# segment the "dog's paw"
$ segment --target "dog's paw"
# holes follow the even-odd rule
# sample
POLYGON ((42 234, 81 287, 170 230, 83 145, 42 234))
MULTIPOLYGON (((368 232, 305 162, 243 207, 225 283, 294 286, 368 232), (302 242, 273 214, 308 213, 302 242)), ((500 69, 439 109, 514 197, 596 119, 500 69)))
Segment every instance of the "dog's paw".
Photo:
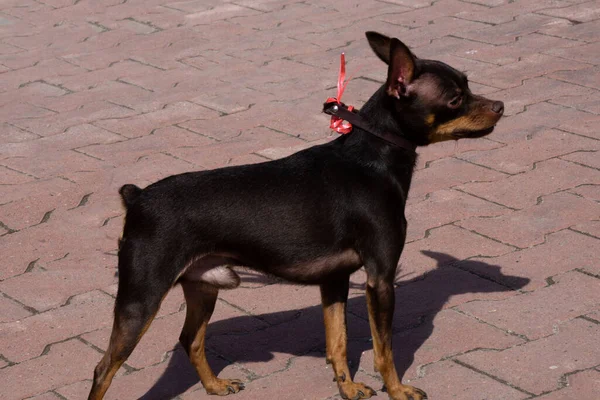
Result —
POLYGON ((339 388, 341 397, 346 400, 354 400, 367 399, 377 395, 376 391, 370 387, 361 383, 355 382, 347 382, 339 382, 339 388))
POLYGON ((402 387, 398 390, 393 393, 388 392, 390 398, 394 400, 427 400, 428 398, 426 393, 422 390, 418 388, 412 386, 406 385, 402 385, 402 387))
POLYGON ((215 395, 225 396, 231 394, 237 393, 245 388, 245 384, 241 381, 236 379, 217 379, 209 385, 206 385, 205 389, 208 394, 215 395))

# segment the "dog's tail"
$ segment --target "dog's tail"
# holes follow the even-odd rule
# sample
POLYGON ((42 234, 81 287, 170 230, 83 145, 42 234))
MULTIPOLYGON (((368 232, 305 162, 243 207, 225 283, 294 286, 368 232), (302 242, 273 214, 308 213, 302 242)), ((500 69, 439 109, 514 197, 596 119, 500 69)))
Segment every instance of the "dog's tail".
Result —
POLYGON ((121 194, 122 201, 126 209, 129 209, 136 201, 140 195, 142 191, 142 189, 132 184, 124 184, 119 190, 120 196, 121 194))

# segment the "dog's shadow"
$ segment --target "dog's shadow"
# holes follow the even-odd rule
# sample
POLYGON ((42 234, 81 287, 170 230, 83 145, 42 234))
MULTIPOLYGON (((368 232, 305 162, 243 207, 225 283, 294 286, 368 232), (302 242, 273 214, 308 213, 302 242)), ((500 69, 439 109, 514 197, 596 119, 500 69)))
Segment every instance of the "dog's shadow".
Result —
MULTIPOLYGON (((433 320, 436 314, 442 310, 452 296, 470 293, 485 293, 515 290, 524 287, 530 280, 526 278, 502 275, 498 266, 476 261, 461 261, 460 269, 453 266, 458 260, 446 254, 427 251, 423 253, 437 261, 437 267, 424 274, 400 283, 396 289, 396 312, 394 320, 395 331, 408 331, 407 340, 396 341, 394 351, 397 370, 401 378, 413 362, 415 353, 433 332, 433 320), (465 271, 479 271, 486 270, 485 276, 494 276, 494 281, 479 278, 465 271), (507 286, 494 282, 509 282, 507 286)), ((315 306, 300 309, 253 316, 241 316, 211 323, 208 328, 207 341, 209 363, 216 374, 232 363, 268 362, 274 358, 276 353, 285 353, 295 356, 324 356, 325 349, 323 319, 319 298, 315 298, 315 306), (227 350, 228 360, 215 355, 211 348, 227 350), (275 321, 275 326, 266 326, 261 321, 275 321), (288 323, 277 324, 277 320, 288 323)), ((200 380, 181 346, 177 345, 163 374, 140 400, 170 399, 184 392, 200 380)), ((350 298, 348 302, 349 317, 348 322, 348 358, 352 375, 358 368, 362 351, 373 349, 367 319, 365 295, 350 298)), ((251 275, 244 281, 256 284, 267 282, 269 278, 251 275)), ((364 288, 364 285, 353 285, 353 289, 364 288)))

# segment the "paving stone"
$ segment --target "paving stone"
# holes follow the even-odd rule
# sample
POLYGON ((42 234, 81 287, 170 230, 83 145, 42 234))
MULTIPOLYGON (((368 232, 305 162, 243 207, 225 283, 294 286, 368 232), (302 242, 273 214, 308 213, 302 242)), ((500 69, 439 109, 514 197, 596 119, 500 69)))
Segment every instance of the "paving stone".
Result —
POLYGON ((593 89, 583 88, 579 85, 576 85, 546 77, 538 77, 525 80, 521 86, 500 91, 494 94, 494 98, 504 102, 505 106, 505 116, 514 115, 525 110, 526 106, 549 100, 553 98, 555 93, 560 93, 561 96, 579 96, 591 94, 593 89))
MULTIPOLYGON (((0 189, 0 193, 4 204, 0 207, 2 210, 2 222, 16 230, 36 224, 42 221, 44 214, 52 209, 63 208, 71 208, 77 206, 77 197, 81 198, 78 188, 73 183, 63 179, 57 178, 43 180, 32 180, 16 185, 7 185, 0 189)), ((30 176, 22 172, 21 175, 30 176)))
POLYGON ((487 236, 518 247, 524 248, 543 243, 545 235, 593 218, 597 215, 598 207, 594 202, 576 197, 568 193, 557 193, 543 197, 541 203, 535 206, 518 211, 511 214, 495 217, 475 217, 463 220, 457 223, 461 226, 487 236))
POLYGON ((589 115, 583 119, 579 121, 564 121, 560 126, 559 124, 559 129, 577 134, 581 136, 587 137, 598 140, 600 135, 598 131, 598 126, 600 126, 600 117, 593 115, 589 115))
POLYGON ((92 71, 83 70, 82 73, 73 76, 63 77, 59 77, 49 80, 51 83, 58 84, 72 91, 77 92, 87 90, 88 88, 96 86, 108 80, 125 80, 125 78, 132 78, 141 75, 153 75, 156 79, 156 75, 160 73, 160 69, 136 61, 131 59, 116 61, 106 68, 92 71))
POLYGON ((582 164, 589 167, 596 169, 600 169, 600 157, 598 157, 597 151, 592 150, 588 151, 583 151, 569 154, 561 157, 563 159, 571 161, 578 164, 582 164))
MULTIPOLYGON (((53 89, 48 87, 63 78, 77 76, 87 71, 85 69, 68 63, 58 58, 48 58, 50 59, 41 60, 33 66, 29 67, 12 70, 5 75, 7 86, 3 87, 7 89, 16 89, 28 87, 34 84, 40 87, 44 87, 49 91, 46 93, 51 95, 54 91, 59 94, 63 94, 67 92, 69 88, 64 88, 56 87, 53 89)), ((39 39, 35 40, 39 43, 39 39)))
POLYGON ((148 135, 154 129, 179 123, 190 119, 213 118, 218 116, 218 113, 201 106, 188 102, 183 102, 171 105, 162 110, 129 118, 110 120, 106 120, 96 123, 100 126, 112 132, 116 132, 122 135, 130 138, 148 135))
POLYGON ((598 202, 600 202, 600 187, 593 185, 584 185, 582 186, 581 186, 571 190, 571 192, 588 199, 598 202))
POLYGON ((219 20, 227 19, 239 16, 255 15, 260 12, 248 8, 226 3, 222 5, 217 5, 209 10, 190 13, 186 15, 186 22, 192 26, 199 25, 206 25, 219 20))
POLYGON ((486 219, 493 216, 498 217, 506 213, 507 209, 501 206, 488 202, 467 194, 452 190, 445 190, 434 191, 426 200, 411 205, 406 211, 406 216, 408 223, 407 241, 413 241, 425 237, 427 230, 438 227, 473 216, 477 215, 486 219))
POLYGON ((535 163, 565 154, 580 151, 596 150, 598 147, 597 141, 587 138, 552 129, 553 130, 544 130, 533 134, 533 137, 517 142, 511 143, 505 147, 496 150, 478 151, 459 156, 461 158, 474 163, 483 165, 496 170, 511 174, 516 174, 533 169, 535 163))
POLYGON ((0 382, 7 400, 16 400, 44 393, 51 389, 66 385, 90 377, 93 370, 93 361, 98 353, 75 338, 61 343, 53 344, 47 353, 37 358, 5 368, 0 376, 0 382), (22 384, 22 376, 36 376, 37 378, 29 381, 27 385, 22 384))
POLYGON ((597 81, 600 76, 600 68, 596 67, 592 67, 576 71, 559 71, 552 74, 552 77, 564 81, 573 83, 598 90, 600 86, 597 81))
MULTIPOLYGON (((99 101, 95 98, 93 102, 81 104, 76 108, 64 113, 56 114, 41 118, 25 119, 16 119, 13 121, 16 126, 42 136, 50 136, 65 132, 68 128, 102 119, 111 118, 122 118, 134 114, 132 110, 126 108, 106 101, 99 101)), ((55 99, 61 99, 68 96, 60 96, 55 99)))
MULTIPOLYGON (((423 367, 428 370, 427 365, 476 348, 488 348, 503 349, 523 344, 524 340, 452 310, 443 310, 427 319, 418 327, 394 335, 393 345, 396 367, 403 379, 412 381, 423 375, 423 367)), ((367 371, 374 371, 373 352, 367 352, 361 359, 361 368, 367 371)))
MULTIPOLYGON (((597 311, 586 315, 585 317, 592 319, 596 321, 600 322, 600 311, 597 311)), ((597 367, 596 369, 600 371, 597 367)))
POLYGON ((552 103, 564 105, 570 107, 590 113, 595 114, 600 114, 600 93, 590 93, 590 94, 579 96, 560 96, 556 98, 551 100, 552 103))
MULTIPOLYGON (((199 135, 210 138, 216 141, 223 141, 232 140, 238 138, 244 130, 255 128, 261 125, 261 122, 257 117, 255 122, 247 117, 253 115, 254 108, 251 109, 242 113, 236 113, 209 120, 192 119, 176 125, 182 128, 189 130, 199 135)), ((262 110, 258 114, 265 114, 262 110)))
MULTIPOLYGON (((600 61, 600 59, 597 55, 598 50, 600 50, 600 43, 591 43, 589 44, 581 44, 581 45, 568 48, 552 49, 547 50, 548 53, 556 55, 570 60, 574 60, 591 64, 598 64, 600 61)), ((586 72, 594 71, 594 69, 592 68, 586 72)), ((564 75, 562 73, 556 76, 564 75)))
POLYGON ((11 125, 4 123, 2 126, 2 131, 0 134, 0 140, 5 144, 15 143, 32 140, 39 138, 39 135, 32 133, 11 125))
POLYGON ((597 19, 600 15, 600 10, 598 10, 597 4, 593 2, 589 3, 576 4, 566 7, 551 8, 540 11, 541 14, 551 15, 568 19, 572 21, 581 22, 585 22, 597 19))
POLYGON ((284 10, 288 8, 289 3, 284 0, 271 0, 267 1, 263 0, 240 0, 236 2, 243 6, 260 10, 266 12, 264 13, 272 12, 280 10, 284 10))
MULTIPOLYGON (((513 21, 515 17, 521 15, 538 11, 543 14, 546 14, 545 9, 551 9, 554 7, 568 5, 568 3, 552 0, 547 0, 545 1, 522 1, 517 3, 513 2, 497 2, 500 4, 493 4, 491 8, 485 9, 483 11, 464 13, 460 14, 463 18, 472 19, 477 21, 481 21, 496 25, 513 21)), ((559 16, 551 12, 547 15, 559 16)), ((475 3, 479 3, 477 0, 475 3)))
MULTIPOLYGON (((422 169, 431 161, 440 160, 447 157, 458 156, 461 154, 468 153, 473 151, 486 150, 503 147, 503 144, 497 142, 486 138, 482 138, 478 139, 474 139, 455 141, 457 142, 448 141, 425 147, 420 148, 417 150, 419 155, 417 162, 417 169, 422 169)), ((494 139, 496 135, 503 136, 505 131, 500 125, 497 132, 494 132, 490 139, 494 139)), ((412 195, 411 191, 408 195, 412 195)), ((416 180, 414 183, 417 184, 416 180)))
POLYGON ((476 82, 482 82, 495 87, 504 89, 514 87, 521 86, 524 80, 547 75, 557 71, 561 74, 565 71, 576 70, 586 70, 590 65, 559 58, 546 56, 539 54, 521 56, 518 62, 513 63, 494 68, 489 68, 489 64, 485 70, 475 71, 469 74, 469 78, 476 82))
POLYGON ((0 310, 3 310, 0 314, 0 323, 10 322, 22 319, 32 315, 32 312, 28 310, 22 305, 10 298, 0 294, 0 310))
POLYGON ((578 398, 582 399, 587 398, 593 398, 596 394, 600 392, 600 371, 596 370, 589 370, 570 375, 567 378, 568 382, 568 386, 546 395, 539 397, 542 400, 566 400, 578 398))
MULTIPOLYGON (((486 29, 487 25, 482 23, 453 17, 441 17, 434 20, 428 20, 425 25, 414 28, 407 32, 398 34, 407 45, 414 47, 418 47, 430 44, 431 40, 438 38, 442 38, 448 35, 458 34, 460 32, 470 32, 472 31, 486 29)), ((385 21, 391 24, 396 24, 394 17, 385 17, 385 21)), ((389 30, 390 31, 395 31, 395 27, 389 30)), ((424 20, 418 23, 425 23, 424 20)))
POLYGON ((590 22, 572 25, 549 27, 540 30, 539 32, 550 35, 555 35, 561 37, 588 42, 595 42, 600 40, 595 33, 600 25, 600 20, 590 21, 590 22))
POLYGON ((393 19, 389 18, 396 24, 407 26, 414 28, 426 25, 431 21, 441 17, 456 15, 460 16, 471 11, 478 11, 486 9, 483 6, 471 3, 463 3, 452 0, 447 0, 435 4, 432 6, 393 16, 393 19))
POLYGON ((397 278, 397 282, 404 282, 415 278, 420 274, 428 272, 447 264, 451 264, 478 256, 482 258, 489 258, 512 252, 513 248, 486 238, 477 234, 453 225, 447 225, 430 231, 427 238, 406 244, 401 257, 397 278))
MULTIPOLYGON (((531 248, 513 252, 489 259, 489 257, 478 257, 472 258, 465 262, 459 262, 458 267, 472 271, 479 275, 486 276, 495 281, 514 288, 516 277, 526 277, 531 280, 522 289, 529 291, 548 286, 553 277, 578 268, 588 269, 594 266, 596 255, 594 250, 598 244, 598 239, 583 235, 571 230, 567 229, 547 235, 544 243, 531 248), (485 264, 480 264, 476 262, 492 262, 500 266, 500 269, 492 269, 486 268, 485 264)), ((580 228, 585 229, 585 225, 580 228)))
POLYGON ((473 182, 458 186, 459 189, 497 203, 517 209, 521 209, 535 205, 539 197, 552 193, 588 184, 600 184, 600 175, 592 169, 583 167, 556 159, 551 159, 536 164, 536 168, 529 173, 510 176, 504 179, 485 182, 473 182), (516 187, 520 187, 519 191, 511 190, 516 187))
POLYGON ((460 310, 500 328, 527 336, 530 340, 534 340, 551 335, 560 329, 561 324, 594 310, 600 300, 599 290, 600 286, 599 280, 576 271, 553 277, 555 283, 539 290, 497 302, 479 301, 459 306, 460 310), (569 302, 574 297, 573 293, 577 293, 575 302, 569 302))
MULTIPOLYGON (((218 93, 205 93, 201 96, 195 97, 191 101, 213 110, 226 114, 238 113, 246 110, 255 105, 253 99, 262 95, 258 90, 247 87, 242 87, 232 84, 225 88, 219 88, 218 93)), ((263 89, 263 87, 259 87, 259 89, 263 89)))
POLYGON ((95 291, 79 295, 72 298, 68 305, 15 321, 1 324, 2 331, 3 355, 12 361, 21 363, 26 360, 34 359, 44 354, 47 345, 65 340, 84 332, 93 330, 112 325, 112 320, 108 318, 100 319, 96 315, 109 314, 113 306, 113 299, 101 292, 95 291))
MULTIPOLYGON (((557 100, 553 98, 552 103, 548 102, 543 102, 531 105, 527 107, 527 112, 519 113, 515 115, 503 118, 490 138, 505 143, 519 142, 534 137, 537 133, 545 131, 548 128, 558 128, 594 138, 595 133, 591 125, 588 130, 589 132, 584 131, 586 124, 592 123, 597 117, 588 113, 572 108, 570 103, 562 101, 560 104, 567 103, 567 107, 553 103, 557 100), (547 117, 552 114, 552 118, 547 117)), ((571 96, 566 96, 560 99, 571 99, 571 96)), ((573 97, 580 98, 578 95, 573 97)))
POLYGON ((598 349, 594 346, 589 345, 595 341, 598 334, 598 325, 581 319, 575 319, 559 327, 559 331, 554 335, 520 346, 497 352, 481 350, 458 357, 459 360, 531 393, 538 394, 557 389, 560 384, 561 377, 566 374, 594 366, 599 358, 598 349), (510 368, 505 367, 510 364, 510 368))
POLYGON ((416 172, 413 177, 413 184, 411 184, 410 195, 412 200, 419 200, 423 198, 428 194, 448 187, 454 187, 469 182, 492 182, 500 180, 506 176, 498 172, 471 164, 455 158, 447 158, 431 162, 427 168, 421 169, 416 172))
POLYGON ((524 36, 549 26, 568 26, 572 24, 564 19, 560 19, 529 13, 516 16, 512 21, 491 26, 485 29, 463 32, 459 32, 457 36, 476 41, 499 45, 505 45, 518 40, 517 38, 524 36))
POLYGON ((529 395, 482 374, 462 366, 449 360, 427 366, 424 370, 424 378, 407 380, 406 383, 416 386, 426 391, 430 398, 454 398, 463 400, 496 399, 508 400, 527 399, 529 395))
POLYGON ((276 144, 286 146, 300 145, 304 141, 274 131, 269 129, 259 127, 242 131, 237 138, 233 140, 225 141, 200 147, 183 147, 172 150, 172 154, 179 158, 201 166, 207 169, 210 169, 229 165, 234 158, 242 156, 268 148, 276 144))
POLYGON ((5 166, 0 166, 0 180, 6 185, 16 185, 33 181, 35 177, 27 173, 8 168, 5 166))
POLYGON ((136 162, 141 157, 156 153, 167 152, 172 149, 191 147, 199 147, 214 143, 210 138, 204 137, 176 126, 171 126, 154 130, 152 134, 128 140, 122 140, 117 143, 105 144, 94 144, 87 146, 78 148, 78 151, 96 158, 111 162, 114 165, 128 164, 136 162))
MULTIPOLYGON (((7 120, 17 115, 21 118, 35 118, 54 115, 55 112, 35 106, 30 104, 16 103, 8 104, 2 109, 0 115, 2 116, 3 120, 7 120)), ((20 129, 17 127, 13 127, 13 129, 20 129)), ((8 101, 5 103, 9 103, 8 101)))
POLYGON ((73 295, 106 286, 114 281, 114 268, 112 264, 113 258, 105 255, 104 264, 111 264, 108 268, 95 270, 84 270, 79 262, 75 262, 65 268, 49 270, 36 270, 13 277, 0 283, 0 290, 28 306, 38 311, 45 311, 63 305, 73 295))
MULTIPOLYGON (((200 74, 206 75, 208 79, 214 78, 205 71, 200 72, 196 69, 189 67, 184 63, 180 62, 177 68, 170 69, 165 71, 156 70, 151 74, 141 74, 122 78, 118 81, 141 88, 147 92, 150 92, 150 97, 155 97, 162 94, 181 92, 186 92, 185 100, 190 100, 198 95, 198 91, 203 92, 208 89, 206 83, 198 79, 200 74), (158 75, 161 79, 156 79, 158 75)), ((216 84, 212 86, 221 87, 222 83, 216 84)))
MULTIPOLYGON (((24 273, 29 268, 43 265, 47 266, 49 262, 64 258, 66 255, 76 261, 73 266, 81 268, 78 260, 93 258, 94 264, 101 267, 96 270, 90 270, 86 272, 79 270, 79 273, 92 275, 101 273, 103 266, 107 266, 114 271, 114 264, 106 258, 104 253, 116 249, 116 243, 95 227, 84 227, 71 224, 66 220, 55 221, 50 220, 46 223, 4 236, 0 243, 4 256, 0 260, 0 277, 4 279, 24 273), (47 240, 51 235, 56 235, 52 241, 47 240), (80 240, 83 236, 87 240, 80 240), (82 257, 85 253, 86 257, 82 257)), ((32 299, 36 298, 35 293, 18 292, 22 295, 26 295, 32 299)), ((51 287, 47 286, 47 294, 52 295, 51 287)), ((43 280, 37 280, 42 286, 43 280)), ((18 284, 14 287, 18 291, 18 284)), ((63 292, 60 296, 66 295, 63 292)))
MULTIPOLYGON (((533 54, 540 53, 544 54, 549 49, 559 49, 580 46, 581 42, 560 37, 541 35, 539 31, 519 36, 519 40, 507 44, 500 47, 496 46, 487 46, 481 45, 471 42, 466 42, 472 44, 472 50, 466 52, 462 56, 485 62, 490 62, 495 64, 504 65, 517 62, 522 58, 524 54, 533 54)), ((519 6, 522 3, 513 3, 519 6)))
POLYGON ((50 392, 44 394, 28 398, 28 399, 43 400, 59 400, 60 398, 57 394, 50 392))
POLYGON ((594 221, 590 221, 579 224, 576 225, 572 227, 572 229, 592 236, 596 238, 600 238, 600 221, 596 220, 594 221))
MULTIPOLYGON (((3 161, 9 167, 27 174, 41 179, 45 179, 63 176, 66 172, 79 169, 86 170, 99 170, 107 167, 107 164, 101 161, 71 150, 64 151, 48 151, 38 163, 32 164, 29 158, 20 157, 10 158, 3 161)), ((36 156, 35 153, 29 156, 36 156)))

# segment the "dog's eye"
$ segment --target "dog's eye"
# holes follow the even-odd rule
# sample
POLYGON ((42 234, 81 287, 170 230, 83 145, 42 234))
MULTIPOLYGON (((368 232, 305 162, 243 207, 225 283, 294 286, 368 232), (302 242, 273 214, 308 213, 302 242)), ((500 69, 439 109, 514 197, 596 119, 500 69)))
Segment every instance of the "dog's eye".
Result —
POLYGON ((458 108, 462 103, 462 95, 457 95, 457 96, 453 98, 449 103, 448 101, 448 107, 454 109, 458 108))

